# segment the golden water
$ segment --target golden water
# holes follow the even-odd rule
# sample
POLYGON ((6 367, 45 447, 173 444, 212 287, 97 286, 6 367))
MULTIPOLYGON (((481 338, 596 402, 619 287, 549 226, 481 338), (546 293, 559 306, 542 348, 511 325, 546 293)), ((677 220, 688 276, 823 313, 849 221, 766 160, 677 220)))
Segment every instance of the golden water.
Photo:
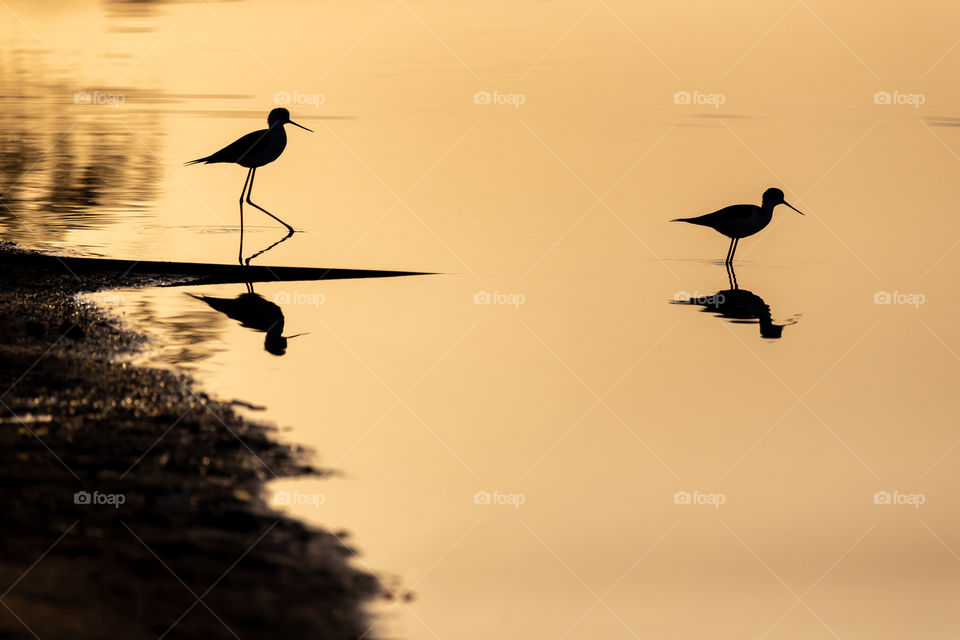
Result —
MULTIPOLYGON (((283 427, 282 438, 314 448, 320 464, 341 472, 330 480, 274 482, 274 501, 321 527, 348 530, 362 564, 415 594, 413 600, 376 604, 376 636, 406 638, 957 637, 960 575, 955 394, 960 377, 958 307, 950 285, 960 264, 955 190, 960 169, 959 8, 952 3, 745 2, 648 6, 619 1, 457 3, 379 0, 353 3, 11 3, 0 7, 1 236, 31 246, 87 255, 224 262, 236 260, 240 167, 180 165, 259 127, 285 91, 294 118, 317 133, 291 128, 284 157, 258 172, 254 200, 303 231, 256 260, 259 264, 402 269, 436 272, 424 277, 256 285, 256 292, 281 304, 290 341, 282 358, 264 351, 264 338, 184 293, 233 298, 243 285, 129 291, 101 299, 158 339, 150 360, 188 367, 212 393, 266 406, 257 416, 283 427), (762 338, 757 323, 736 323, 671 301, 730 289, 721 261, 727 240, 707 229, 667 222, 740 202, 754 202, 773 185, 807 216, 780 207, 767 230, 740 243, 736 275, 740 286, 763 299, 782 338, 762 338), (487 491, 505 504, 476 503, 475 493, 487 491), (678 491, 708 504, 677 504, 678 491), (905 504, 876 504, 878 491, 905 504)), ((246 244, 252 252, 282 238, 283 229, 249 208, 246 244)))

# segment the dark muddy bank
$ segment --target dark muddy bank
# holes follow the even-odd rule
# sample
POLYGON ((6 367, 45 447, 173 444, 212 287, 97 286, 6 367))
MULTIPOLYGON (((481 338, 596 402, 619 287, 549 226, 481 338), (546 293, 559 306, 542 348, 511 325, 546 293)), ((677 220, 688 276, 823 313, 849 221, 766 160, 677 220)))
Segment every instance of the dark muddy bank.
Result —
POLYGON ((75 299, 77 292, 175 281, 178 276, 88 271, 80 274, 26 257, 20 261, 10 246, 0 246, 4 255, 0 272, 0 495, 2 514, 0 551, 0 638, 188 638, 358 638, 368 630, 362 604, 382 591, 378 580, 350 565, 351 551, 337 535, 312 529, 269 510, 261 498, 263 483, 273 477, 322 473, 306 464, 303 453, 273 442, 269 428, 241 419, 227 404, 206 397, 174 372, 128 366, 115 356, 138 346, 142 339, 75 299))

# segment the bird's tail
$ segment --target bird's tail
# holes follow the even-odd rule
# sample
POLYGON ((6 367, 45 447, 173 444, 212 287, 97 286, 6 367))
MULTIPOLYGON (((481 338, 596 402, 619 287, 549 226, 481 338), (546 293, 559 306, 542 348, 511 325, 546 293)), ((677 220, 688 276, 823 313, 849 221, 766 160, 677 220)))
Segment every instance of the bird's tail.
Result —
POLYGON ((201 158, 185 162, 183 166, 187 166, 199 163, 204 163, 208 161, 209 156, 207 157, 201 158))

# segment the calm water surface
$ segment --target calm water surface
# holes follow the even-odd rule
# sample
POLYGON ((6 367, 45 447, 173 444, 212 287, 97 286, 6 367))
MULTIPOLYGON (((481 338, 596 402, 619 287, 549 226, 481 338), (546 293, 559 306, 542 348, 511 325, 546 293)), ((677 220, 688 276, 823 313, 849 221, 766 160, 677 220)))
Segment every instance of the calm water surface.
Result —
MULTIPOLYGON (((318 464, 340 472, 329 480, 272 482, 274 504, 318 525, 348 532, 362 563, 414 598, 377 604, 375 636, 403 638, 957 637, 960 574, 955 393, 960 378, 958 308, 952 285, 960 263, 955 186, 960 166, 959 9, 938 1, 905 17, 900 3, 871 4, 870 14, 825 2, 711 4, 643 8, 627 2, 371 3, 13 3, 0 24, 1 236, 29 246, 82 255, 219 262, 236 260, 241 168, 180 166, 263 124, 278 99, 315 135, 291 128, 284 158, 259 172, 253 199, 303 231, 254 260, 254 264, 425 270, 437 275, 385 279, 255 284, 255 292, 282 311, 287 347, 192 296, 236 299, 245 285, 162 288, 96 296, 155 339, 143 361, 186 368, 212 393, 265 407, 249 414, 282 427, 282 438, 315 449, 318 464), (735 292, 722 263, 726 240, 709 230, 667 222, 740 202, 757 202, 766 186, 780 186, 805 218, 781 206, 768 230, 739 244, 735 292), (876 103, 877 91, 923 98, 923 105, 876 103), (716 314, 687 302, 724 302, 716 314)), ((284 231, 250 208, 244 249, 250 254, 281 239, 284 231)))

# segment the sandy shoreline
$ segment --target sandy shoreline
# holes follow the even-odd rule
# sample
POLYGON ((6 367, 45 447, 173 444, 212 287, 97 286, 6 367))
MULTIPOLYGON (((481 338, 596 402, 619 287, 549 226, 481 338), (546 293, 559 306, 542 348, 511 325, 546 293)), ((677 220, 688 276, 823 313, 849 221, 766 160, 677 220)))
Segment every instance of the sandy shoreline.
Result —
POLYGON ((366 632, 368 623, 362 611, 364 602, 382 592, 378 580, 348 564, 352 553, 339 536, 310 528, 269 510, 261 497, 264 482, 274 477, 321 473, 305 463, 303 454, 274 442, 268 428, 242 419, 229 406, 191 388, 191 380, 171 371, 133 367, 112 356, 135 348, 143 338, 74 299, 77 292, 153 284, 155 277, 86 273, 79 277, 57 268, 38 268, 34 261, 19 265, 13 247, 0 246, 5 258, 0 280, 0 479, 3 499, 3 533, 0 545, 0 638, 105 638, 218 637, 273 638, 288 632, 297 637, 357 638, 366 632))

